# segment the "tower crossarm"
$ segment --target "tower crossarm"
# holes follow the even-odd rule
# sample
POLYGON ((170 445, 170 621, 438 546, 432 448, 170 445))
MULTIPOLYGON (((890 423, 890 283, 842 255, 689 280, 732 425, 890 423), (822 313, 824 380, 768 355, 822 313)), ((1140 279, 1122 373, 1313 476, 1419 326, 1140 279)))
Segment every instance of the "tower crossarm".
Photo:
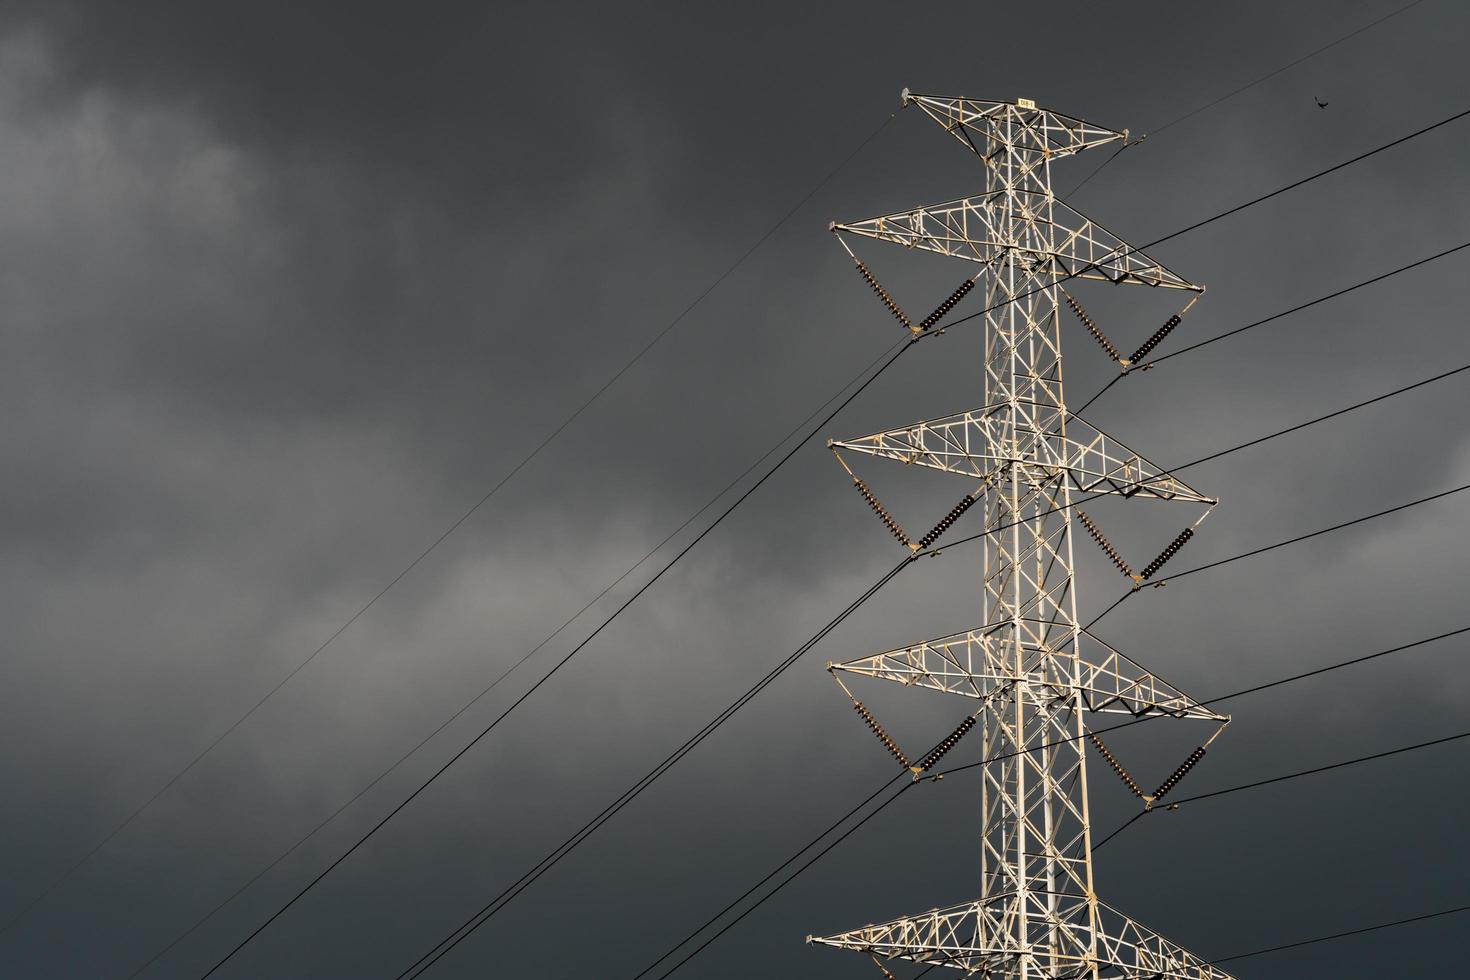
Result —
POLYGON ((1103 494, 1212 504, 1216 502, 1078 417, 1067 412, 1066 428, 1035 426, 1028 435, 1001 412, 1015 408, 1042 413, 1055 413, 1053 405, 1020 403, 984 408, 852 439, 831 442, 832 449, 870 455, 992 482, 1008 469, 1014 478, 1031 485, 1041 485, 1062 475, 1072 489, 1087 494, 1103 494))
POLYGON ((1049 275, 1055 280, 1077 278, 1196 291, 1203 290, 1053 196, 1030 190, 1011 188, 853 222, 834 224, 832 229, 988 265, 1011 252, 1018 270, 1035 275, 1049 275))
POLYGON ((1086 911, 1086 902, 1068 894, 1042 893, 1037 897, 1045 902, 1018 909, 1013 894, 927 912, 830 936, 808 938, 811 943, 862 952, 881 960, 895 959, 957 969, 967 973, 996 978, 1031 976, 1113 978, 1131 980, 1230 980, 1230 976, 1186 949, 1163 938, 1105 904, 1097 902, 1096 948, 1090 941, 1093 930, 1078 925, 1078 914, 1086 911), (1048 937, 1045 945, 1017 941, 1016 936, 1033 934, 1048 937))
MULTIPOLYGON (((909 687, 983 700, 1011 691, 1021 680, 1027 682, 1030 697, 1042 702, 1063 705, 1080 692, 1083 710, 1099 713, 1124 714, 1134 717, 1166 716, 1224 722, 1227 717, 1196 701, 1089 633, 1078 659, 1077 681, 1063 663, 1073 656, 1032 643, 1023 645, 1023 673, 1016 672, 1013 642, 1000 627, 983 627, 850 661, 830 665, 832 670, 896 683, 909 687)), ((1038 629, 1045 624, 1035 620, 1038 629)))
POLYGON ((1039 159, 1055 159, 1127 138, 1127 131, 1115 131, 1020 100, 1014 103, 916 94, 905 90, 902 95, 905 105, 915 105, 989 166, 998 165, 997 155, 1003 147, 1023 156, 1039 159))

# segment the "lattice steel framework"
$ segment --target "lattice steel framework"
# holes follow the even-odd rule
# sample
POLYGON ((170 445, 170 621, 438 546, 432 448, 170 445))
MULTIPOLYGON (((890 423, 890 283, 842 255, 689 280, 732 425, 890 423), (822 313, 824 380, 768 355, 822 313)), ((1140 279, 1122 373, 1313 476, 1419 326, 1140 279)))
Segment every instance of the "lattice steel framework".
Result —
MULTIPOLYGON (((860 235, 978 263, 979 272, 927 319, 912 324, 860 260, 858 270, 902 324, 918 335, 928 330, 976 284, 984 285, 984 407, 830 445, 863 495, 900 542, 914 552, 927 548, 974 503, 984 501, 983 625, 967 632, 828 667, 851 698, 844 676, 868 677, 971 699, 972 713, 954 734, 912 763, 860 701, 853 704, 892 754, 919 778, 973 726, 983 735, 982 818, 979 899, 966 905, 936 910, 809 941, 867 953, 887 977, 898 960, 955 968, 967 975, 1028 978, 1226 978, 1226 974, 1098 901, 1093 885, 1085 752, 1092 743, 1147 807, 1164 794, 1204 755, 1203 745, 1153 793, 1145 793, 1085 724, 1088 713, 1206 720, 1222 728, 1229 718, 1191 699, 1079 627, 1073 572, 1073 511, 1080 500, 1105 495, 1195 504, 1200 520, 1216 502, 1068 412, 1062 387, 1061 299, 1126 372, 1163 339, 1202 290, 1053 197, 1051 161, 1127 136, 1020 101, 1011 103, 904 94, 904 103, 918 107, 980 159, 987 189, 975 197, 834 226, 840 238, 860 235), (928 534, 913 542, 853 470, 848 457, 875 456, 961 476, 978 485, 928 534), (1062 284, 1082 278, 1180 291, 1185 304, 1132 358, 1122 358, 1062 284)), ((1077 519, 1138 589, 1190 538, 1198 519, 1137 574, 1089 518, 1077 519)))

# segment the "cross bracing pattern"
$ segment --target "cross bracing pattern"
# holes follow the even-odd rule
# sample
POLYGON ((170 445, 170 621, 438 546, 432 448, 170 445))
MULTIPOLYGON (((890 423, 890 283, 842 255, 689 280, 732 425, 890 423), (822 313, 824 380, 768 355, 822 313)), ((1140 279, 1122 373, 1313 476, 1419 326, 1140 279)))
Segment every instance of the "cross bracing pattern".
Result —
POLYGON ((1042 193, 1021 189, 1011 193, 995 192, 834 226, 836 230, 987 264, 1007 254, 1012 264, 1030 273, 1048 272, 1067 277, 1198 291, 1202 288, 1190 283, 1072 208, 1042 193), (1013 208, 1030 223, 1024 234, 1018 238, 1009 234, 1013 208))
MULTIPOLYGON (((1062 704, 1079 692, 1086 711, 1127 714, 1137 718, 1159 715, 1225 722, 1228 718, 1195 701, 1088 632, 1079 630, 1082 645, 1095 645, 1096 652, 1078 656, 1079 674, 1075 685, 1069 677, 1049 683, 1044 672, 1058 661, 1054 651, 1033 645, 1023 649, 1019 673, 1016 669, 1009 623, 1001 623, 830 666, 832 670, 894 682, 902 685, 984 700, 1001 694, 1026 679, 1038 701, 1062 704)), ((1033 632, 1046 624, 1032 623, 1033 632)))
MULTIPOLYGON (((921 109, 982 161, 985 191, 957 202, 832 226, 837 236, 863 236, 979 263, 984 296, 983 367, 984 408, 829 444, 870 505, 901 543, 916 551, 927 546, 974 503, 984 502, 981 625, 964 633, 828 666, 850 698, 842 677, 866 677, 969 700, 975 714, 915 766, 855 696, 857 710, 890 752, 918 777, 974 727, 981 733, 981 814, 978 898, 973 902, 809 940, 867 954, 888 977, 887 965, 900 960, 992 978, 1228 978, 1221 971, 1102 903, 1094 890, 1086 753, 1091 743, 1147 807, 1170 790, 1201 758, 1213 735, 1152 794, 1144 793, 1086 724, 1092 713, 1202 721, 1221 728, 1229 720, 1080 628, 1073 568, 1073 504, 1099 494, 1213 506, 1217 502, 1067 410, 1062 384, 1061 281, 1090 278, 1187 291, 1190 301, 1131 359, 1108 350, 1124 371, 1166 337, 1202 290, 1052 196, 1051 162, 1127 136, 1020 101, 1010 103, 905 94, 904 101, 921 109), (853 470, 843 453, 866 455, 959 475, 979 487, 919 542, 911 541, 853 470)), ((1192 536, 1198 520, 1137 574, 1094 523, 1079 515, 1079 523, 1138 588, 1192 536)), ((910 330, 922 334, 937 318, 911 325, 844 241, 868 284, 910 330)), ((1067 303, 1096 337, 1096 327, 1071 297, 1067 303)))
POLYGON ((968 412, 830 444, 835 451, 849 450, 988 481, 1004 472, 1030 486, 1042 487, 1064 479, 1072 489, 1084 493, 1208 503, 1215 502, 1090 424, 1054 406, 1018 399, 968 412), (1017 430, 1012 421, 1018 417, 1026 424, 1017 430))

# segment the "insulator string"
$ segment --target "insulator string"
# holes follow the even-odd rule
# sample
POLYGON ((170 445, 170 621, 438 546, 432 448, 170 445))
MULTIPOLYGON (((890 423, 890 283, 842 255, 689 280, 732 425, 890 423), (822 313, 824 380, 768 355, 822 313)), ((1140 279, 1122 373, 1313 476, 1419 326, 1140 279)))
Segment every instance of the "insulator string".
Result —
POLYGON ((921 538, 918 544, 918 550, 925 550, 931 545, 944 533, 979 499, 978 495, 967 495, 927 533, 921 538))
POLYGON ((906 769, 913 769, 912 763, 887 733, 868 709, 857 699, 853 698, 852 703, 869 728, 895 759, 906 769))
POLYGON ((1125 363, 1131 365, 1136 364, 1145 357, 1182 322, 1182 317, 1177 313, 1170 316, 1168 320, 1137 349, 1125 363))
POLYGON ((917 769, 921 772, 926 772, 932 768, 952 749, 956 746, 977 722, 976 715, 970 715, 964 719, 956 729, 933 749, 920 761, 917 769))
POLYGON ((1152 561, 1145 567, 1141 574, 1141 578, 1145 580, 1150 579, 1166 563, 1175 556, 1192 537, 1194 533, 1193 527, 1185 529, 1152 561))
POLYGON ((852 478, 855 486, 878 517, 899 542, 912 550, 913 546, 910 540, 899 524, 892 517, 860 478, 854 474, 852 478))
POLYGON ((916 332, 924 332, 931 328, 940 320, 972 290, 977 282, 973 279, 967 279, 927 317, 916 327, 916 332))
POLYGON ((1175 787, 1206 754, 1205 746, 1199 746, 1190 755, 1152 794, 1151 800, 1156 801, 1162 798, 1175 787))
POLYGON ((881 301, 905 328, 917 332, 908 318, 870 272, 864 263, 860 260, 855 260, 857 270, 881 301))
POLYGON ((1089 732, 1087 736, 1097 750, 1134 795, 1140 799, 1148 801, 1149 797, 1142 791, 1140 786, 1121 764, 1113 755, 1097 734, 1089 732))
POLYGON ((1090 317, 1070 293, 1063 289, 1062 293, 1065 301, 1083 325, 1109 356, 1116 362, 1122 361, 1120 352, 1095 324, 1090 317))
POLYGON ((1078 508, 1076 512, 1084 527, 1092 538, 1108 556, 1119 571, 1131 578, 1135 577, 1131 567, 1103 535, 1089 516, 1078 508))

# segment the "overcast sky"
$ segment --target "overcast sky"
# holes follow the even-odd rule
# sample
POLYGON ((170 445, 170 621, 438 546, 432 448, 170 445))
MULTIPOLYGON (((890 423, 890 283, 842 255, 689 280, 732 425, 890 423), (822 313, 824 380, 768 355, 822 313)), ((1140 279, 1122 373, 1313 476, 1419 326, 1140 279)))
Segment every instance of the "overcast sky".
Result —
MULTIPOLYGON (((1399 0, 1301 4, 325 5, 49 2, 0 4, 0 445, 4 656, 0 660, 0 920, 16 915, 289 673, 689 304, 899 106, 899 90, 1037 103, 1109 127, 1144 134, 1400 6, 1399 0)), ((359 790, 614 579, 900 337, 826 227, 982 188, 977 161, 914 109, 899 116, 643 359, 425 561, 143 814, 0 937, 0 976, 122 980, 359 790)), ((821 444, 979 405, 980 334, 973 323, 920 346, 865 393, 574 661, 217 976, 390 979, 608 803, 852 600, 900 556, 821 444)), ((821 665, 976 626, 980 551, 971 546, 921 564, 885 589, 700 748, 436 967, 431 977, 631 977, 893 773, 821 665)), ((1465 903, 1465 742, 1150 816, 1096 857, 1099 897, 1202 956, 1224 955, 1465 903)), ((1142 593, 1099 624, 1098 634, 1194 695, 1206 697, 1470 624, 1464 585, 1470 499, 1458 496, 1142 593)), ((1447 0, 1430 0, 1124 152, 1069 201, 1138 244, 1467 108, 1467 11, 1447 0)), ((1194 458, 1470 361, 1462 304, 1469 250, 1126 379, 1087 415, 1163 464, 1194 458)), ((1168 344, 1182 347, 1470 239, 1469 119, 1159 247, 1155 257, 1209 290, 1168 344)), ((1192 567, 1470 481, 1466 374, 1190 471, 1190 482, 1224 501, 1177 562, 1192 567)), ((877 977, 867 960, 801 940, 975 897, 979 792, 972 774, 910 792, 679 972, 680 977, 877 977)), ((1460 638, 1233 703, 1234 723, 1185 785, 1202 792, 1470 729, 1470 645, 1460 638)), ((358 803, 143 974, 196 978, 374 823, 602 620, 590 612, 358 803)), ((1464 923, 1447 919, 1231 965, 1239 977, 1453 976, 1464 923)), ((969 272, 958 263, 868 243, 861 253, 905 307, 923 316, 969 272)), ((962 717, 963 704, 873 688, 865 695, 906 745, 931 744, 962 717)), ((967 487, 940 476, 909 480, 873 461, 865 470, 902 521, 924 528, 967 487)), ((1164 776, 1204 732, 1166 721, 1116 740, 1143 783, 1164 776)), ((1098 324, 1131 350, 1170 312, 1153 294, 1092 289, 1098 324)), ((1183 525, 1177 512, 1116 501, 1093 512, 1143 561, 1183 525)), ((1067 330, 1067 387, 1076 405, 1109 379, 1111 366, 1081 330, 1067 330)), ((1105 555, 1080 551, 1079 604, 1089 619, 1123 590, 1105 555)), ((1095 836, 1132 815, 1128 792, 1094 766, 1095 836)), ((1103 158, 1092 154, 1053 167, 1064 194, 1103 158)), ((642 567, 597 608, 604 616, 658 564, 642 567)))

